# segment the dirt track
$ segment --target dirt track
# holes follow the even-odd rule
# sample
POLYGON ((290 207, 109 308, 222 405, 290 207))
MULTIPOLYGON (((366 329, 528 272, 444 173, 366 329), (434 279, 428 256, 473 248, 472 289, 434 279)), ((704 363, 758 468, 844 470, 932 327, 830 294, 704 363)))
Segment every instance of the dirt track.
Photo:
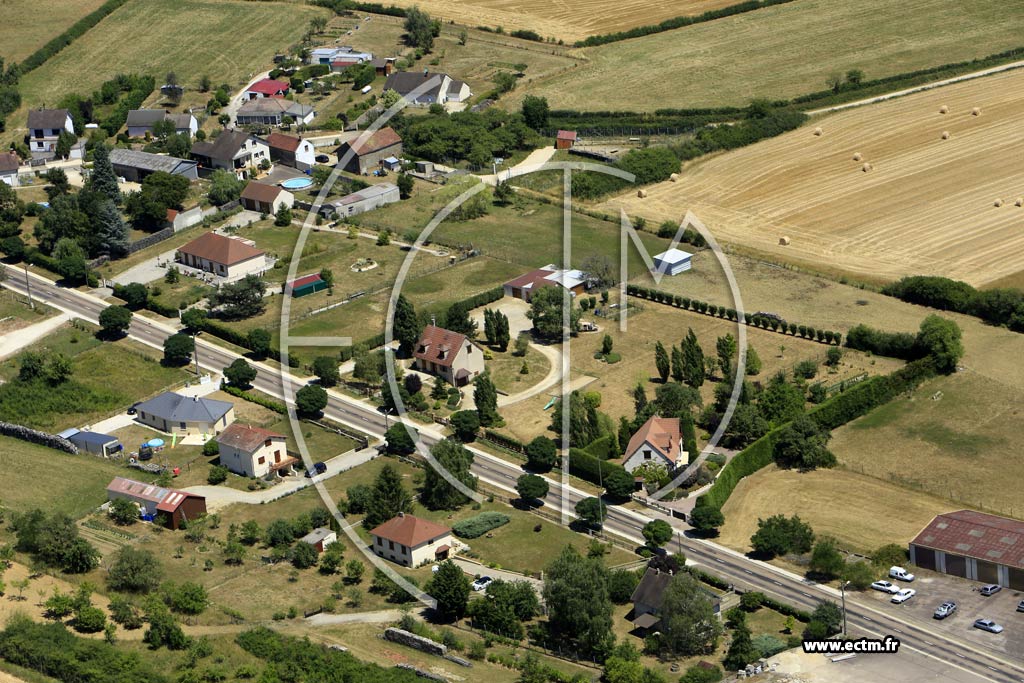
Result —
POLYGON ((610 200, 605 208, 623 207, 630 215, 642 215, 650 221, 679 220, 688 208, 694 211, 722 241, 740 244, 777 257, 873 279, 894 279, 905 274, 940 274, 981 285, 1024 270, 1024 208, 1013 205, 1024 193, 1024 135, 1020 133, 1019 114, 1024 106, 1024 71, 1016 70, 814 119, 809 125, 779 137, 686 167, 677 183, 666 182, 650 187, 646 200, 631 194, 610 200), (783 235, 792 239, 789 246, 778 245, 783 235), (822 127, 822 136, 813 135, 814 127, 822 127), (871 163, 870 172, 862 172, 863 163, 871 163), (950 112, 939 113, 944 104, 950 112))

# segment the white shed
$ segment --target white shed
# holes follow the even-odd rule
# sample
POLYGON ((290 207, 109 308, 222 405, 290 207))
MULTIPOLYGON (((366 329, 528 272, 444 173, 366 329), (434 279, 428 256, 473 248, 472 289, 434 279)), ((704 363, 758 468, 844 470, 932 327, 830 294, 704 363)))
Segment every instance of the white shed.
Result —
POLYGON ((653 257, 654 268, 655 272, 661 272, 673 276, 685 271, 690 270, 691 264, 692 254, 676 248, 672 248, 653 257))

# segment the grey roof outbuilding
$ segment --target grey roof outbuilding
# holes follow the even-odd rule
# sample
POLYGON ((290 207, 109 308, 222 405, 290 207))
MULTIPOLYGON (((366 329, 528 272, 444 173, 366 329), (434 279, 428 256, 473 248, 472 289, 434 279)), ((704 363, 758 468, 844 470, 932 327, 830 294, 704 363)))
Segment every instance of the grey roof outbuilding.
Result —
POLYGON ((110 160, 112 165, 128 167, 151 173, 160 171, 172 174, 185 174, 193 168, 197 166, 197 162, 170 156, 154 154, 130 149, 116 148, 110 151, 110 160))

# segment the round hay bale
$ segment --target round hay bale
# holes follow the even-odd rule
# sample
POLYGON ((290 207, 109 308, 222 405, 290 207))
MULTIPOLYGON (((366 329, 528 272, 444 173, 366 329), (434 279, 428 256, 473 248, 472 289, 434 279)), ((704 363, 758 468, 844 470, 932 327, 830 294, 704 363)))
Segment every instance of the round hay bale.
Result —
POLYGON ((1015 202, 1015 206, 1020 207, 1024 206, 1024 197, 1018 197, 1015 202))
POLYGON ((996 207, 1001 207, 1003 204, 1003 200, 1000 198, 995 200, 994 205, 996 207))
POLYGON ((939 114, 944 114, 948 113, 949 109, 947 105, 942 105, 939 109, 939 114))
POLYGON ((779 245, 782 246, 786 246, 790 245, 791 241, 789 237, 787 236, 781 236, 779 239, 779 245))
POLYGON ((974 107, 973 109, 972 107, 971 115, 974 116, 979 116, 982 110, 978 107, 974 107))
POLYGON ((640 198, 646 198, 648 194, 646 190, 642 189, 639 189, 637 193, 637 197, 640 198))
POLYGON ((818 127, 816 127, 812 133, 816 136, 820 136, 824 133, 823 132, 822 128, 818 127))
POLYGON ((672 173, 670 176, 669 180, 672 182, 677 182, 679 177, 677 173, 672 173))
POLYGON ((871 164, 869 163, 864 163, 862 166, 862 171, 864 172, 868 172, 872 170, 873 168, 871 164))
POLYGON ((861 153, 860 152, 856 152, 852 157, 854 161, 861 161, 863 157, 861 153))
POLYGON ((950 137, 950 133, 947 131, 943 131, 941 135, 941 139, 944 140, 948 140, 950 137))

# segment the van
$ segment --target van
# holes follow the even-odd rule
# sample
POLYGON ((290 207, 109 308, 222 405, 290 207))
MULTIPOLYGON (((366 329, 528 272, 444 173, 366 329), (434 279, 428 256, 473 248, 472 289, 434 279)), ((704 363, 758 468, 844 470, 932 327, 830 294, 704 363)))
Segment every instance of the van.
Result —
POLYGON ((889 571, 889 577, 900 580, 910 582, 914 581, 915 575, 900 567, 896 566, 892 566, 889 571))
POLYGON ((996 584, 989 584, 981 587, 980 594, 987 597, 993 595, 1001 590, 1001 586, 996 584))

